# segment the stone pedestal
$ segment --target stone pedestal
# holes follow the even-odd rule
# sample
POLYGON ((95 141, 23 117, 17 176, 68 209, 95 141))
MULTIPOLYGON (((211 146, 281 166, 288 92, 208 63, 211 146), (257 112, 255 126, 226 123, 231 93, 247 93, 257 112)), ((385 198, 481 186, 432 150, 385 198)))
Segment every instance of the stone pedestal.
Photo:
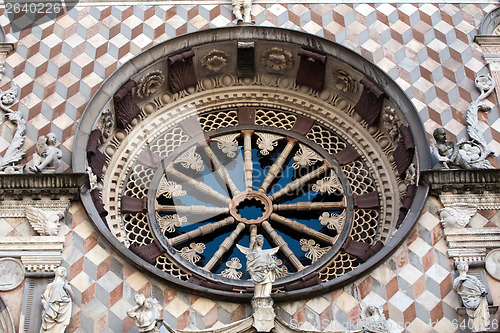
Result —
POLYGON ((273 300, 269 297, 254 297, 252 300, 252 306, 254 310, 253 317, 253 327, 259 332, 269 332, 276 326, 274 325, 275 313, 273 307, 273 300))

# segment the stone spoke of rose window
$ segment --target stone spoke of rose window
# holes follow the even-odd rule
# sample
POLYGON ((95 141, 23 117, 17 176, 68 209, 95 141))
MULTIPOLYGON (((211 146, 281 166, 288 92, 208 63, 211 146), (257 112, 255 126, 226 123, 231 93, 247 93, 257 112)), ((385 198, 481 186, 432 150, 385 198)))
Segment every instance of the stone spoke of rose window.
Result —
POLYGON ((242 132, 244 147, 244 175, 245 189, 248 191, 252 190, 253 178, 253 173, 252 150, 252 137, 253 131, 249 130, 243 130, 242 132))
POLYGON ((270 217, 271 220, 299 233, 303 235, 306 235, 324 243, 329 245, 333 245, 336 241, 338 237, 331 237, 313 229, 299 222, 284 217, 274 213, 270 217))
POLYGON ((274 163, 270 168, 266 175, 266 176, 258 190, 263 193, 267 193, 270 185, 281 171, 284 164, 286 160, 297 143, 296 139, 287 136, 287 143, 285 147, 279 156, 274 163))
POLYGON ((268 235, 273 242, 275 246, 279 247, 281 252, 285 255, 289 262, 294 266, 297 271, 301 271, 305 268, 299 260, 295 255, 283 238, 276 232, 268 221, 264 221, 261 225, 268 235))
POLYGON ((245 228, 245 223, 239 223, 236 227, 234 231, 227 237, 224 240, 220 245, 218 249, 214 254, 207 264, 203 268, 204 270, 211 271, 217 263, 221 260, 223 255, 234 245, 236 240, 239 235, 245 228))
POLYGON ((173 246, 180 244, 189 240, 192 240, 198 237, 209 235, 213 233, 217 230, 223 227, 233 224, 236 220, 232 217, 228 217, 216 222, 203 225, 194 230, 190 231, 178 236, 168 239, 169 244, 173 246))

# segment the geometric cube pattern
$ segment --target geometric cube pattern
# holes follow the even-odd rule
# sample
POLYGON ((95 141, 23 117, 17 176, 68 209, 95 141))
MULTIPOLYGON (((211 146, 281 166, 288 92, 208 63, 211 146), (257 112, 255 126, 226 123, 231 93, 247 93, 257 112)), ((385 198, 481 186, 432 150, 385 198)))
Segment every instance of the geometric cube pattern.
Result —
MULTIPOLYGON (((22 18, 10 22, 5 14, 0 16, 0 23, 7 34, 7 41, 17 41, 16 48, 7 58, 0 89, 7 90, 12 80, 20 89, 20 103, 16 106, 27 121, 25 164, 30 159, 39 136, 55 132, 64 154, 60 172, 69 171, 75 126, 92 95, 109 75, 129 59, 152 46, 174 37, 199 30, 234 25, 231 7, 227 5, 191 5, 75 7, 54 21, 14 32, 12 25, 23 26, 22 18)), ((449 141, 466 138, 465 113, 469 105, 479 94, 474 85, 475 76, 488 73, 481 52, 472 44, 477 25, 496 6, 483 4, 255 4, 252 10, 256 26, 272 26, 303 31, 332 40, 359 53, 377 65, 397 82, 413 102, 425 127, 430 144, 433 144, 432 133, 436 127, 445 127, 449 141)), ((341 289, 309 300, 277 304, 277 316, 289 323, 305 329, 340 329, 348 324, 354 328, 363 311, 363 304, 380 306, 398 332, 456 332, 452 320, 457 318, 458 296, 452 290, 452 264, 447 256, 443 232, 438 220, 436 202, 428 200, 427 206, 408 239, 389 259, 370 274, 341 289)), ((245 318, 252 313, 250 305, 211 300, 177 290, 148 275, 141 273, 123 258, 96 232, 80 203, 71 206, 72 225, 62 230, 67 234, 63 259, 75 297, 71 323, 66 332, 136 332, 133 322, 125 312, 134 306, 134 294, 141 293, 154 297, 164 306, 163 319, 174 328, 213 328, 245 318)), ((500 152, 500 117, 491 94, 488 101, 493 108, 488 114, 480 113, 479 118, 484 124, 484 135, 492 151, 500 152)), ((478 213, 471 222, 475 226, 500 226, 500 214, 497 210, 478 213)), ((12 125, 4 122, 0 127, 0 156, 4 153, 13 135, 12 125)), ((0 225, 8 226, 3 235, 20 235, 27 232, 25 225, 12 225, 1 219, 0 225)), ((499 167, 496 156, 492 164, 499 167)))
MULTIPOLYGON (((4 90, 10 87, 9 78, 20 87, 20 103, 18 107, 28 122, 26 148, 26 161, 30 160, 38 137, 53 131, 62 145, 64 162, 58 170, 62 172, 70 168, 75 125, 89 100, 103 81, 122 64, 149 47, 176 36, 199 30, 234 25, 231 6, 227 5, 195 5, 75 7, 56 19, 37 26, 27 26, 22 17, 10 22, 5 14, 0 16, 0 23, 4 28, 8 40, 17 41, 16 50, 7 57, 4 77, 0 84, 0 88, 4 90)), ((303 31, 332 40, 363 55, 387 72, 402 88, 415 105, 428 134, 429 143, 433 145, 432 132, 436 127, 445 127, 451 141, 467 137, 464 118, 468 105, 480 94, 473 85, 477 74, 488 73, 481 53, 473 44, 476 28, 482 18, 496 6, 492 4, 285 4, 255 4, 252 8, 256 26, 272 26, 303 31)), ((495 106, 488 114, 480 114, 480 120, 485 123, 484 135, 492 151, 500 151, 500 121, 498 111, 495 106)), ((1 125, 0 155, 4 152, 12 137, 12 131, 1 125)), ((489 101, 495 101, 492 94, 489 101)))
MULTIPOLYGON (((312 330, 339 330, 343 327, 358 328, 367 304, 380 307, 396 332, 439 332, 445 333, 458 332, 452 320, 457 319, 456 309, 459 305, 458 295, 452 289, 453 277, 451 273, 453 264, 447 255, 447 250, 437 212, 439 208, 437 201, 428 200, 426 209, 405 243, 383 264, 368 275, 341 289, 307 300, 276 304, 276 313, 278 317, 295 327, 312 330)), ((134 294, 141 293, 154 297, 164 306, 163 318, 171 327, 179 329, 194 329, 215 328, 250 316, 252 312, 250 304, 242 304, 212 300, 183 292, 137 270, 117 253, 96 231, 86 216, 84 208, 79 204, 73 204, 70 210, 72 225, 65 229, 67 242, 63 255, 63 266, 68 268, 70 281, 75 297, 72 319, 67 332, 135 332, 134 323, 125 312, 134 306, 134 294)))

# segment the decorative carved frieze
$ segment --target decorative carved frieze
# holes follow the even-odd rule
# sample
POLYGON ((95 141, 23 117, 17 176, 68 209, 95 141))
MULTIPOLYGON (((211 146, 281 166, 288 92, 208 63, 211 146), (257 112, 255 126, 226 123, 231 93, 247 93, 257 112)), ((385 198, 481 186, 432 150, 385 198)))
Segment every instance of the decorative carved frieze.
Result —
POLYGON ((26 237, 7 236, 5 237, 0 237, 0 257, 19 258, 28 273, 37 272, 53 272, 56 268, 60 266, 62 260, 61 256, 65 240, 64 236, 46 236, 42 237, 38 236, 26 237))
POLYGON ((424 170, 421 174, 421 182, 426 185, 430 185, 432 194, 438 196, 443 193, 448 194, 474 194, 485 194, 488 192, 500 192, 500 169, 478 169, 476 170, 424 170))
POLYGON ((445 228, 444 231, 449 249, 460 248, 500 248, 500 227, 492 227, 488 228, 445 228))

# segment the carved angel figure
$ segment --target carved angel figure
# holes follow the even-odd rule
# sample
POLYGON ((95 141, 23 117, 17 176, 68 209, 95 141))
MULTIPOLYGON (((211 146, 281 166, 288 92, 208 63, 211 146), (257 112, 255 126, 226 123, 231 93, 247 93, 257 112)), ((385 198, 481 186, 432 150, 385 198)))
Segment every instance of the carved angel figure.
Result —
POLYGON ((136 294, 134 298, 137 305, 133 308, 127 311, 127 315, 133 319, 138 327, 138 331, 142 333, 158 333, 162 325, 163 319, 161 318, 162 312, 162 308, 158 301, 154 298, 148 298, 146 299, 144 295, 140 294, 136 294))
POLYGON ((42 319, 42 323, 40 333, 64 333, 70 321, 72 306, 73 294, 71 288, 66 280, 67 270, 63 267, 58 267, 55 271, 55 277, 53 282, 49 283, 45 291, 42 296, 42 304, 43 308, 42 319))
POLYGON ((62 157, 62 151, 56 147, 57 141, 56 137, 54 133, 50 133, 45 136, 42 136, 38 139, 36 152, 33 155, 33 166, 28 169, 33 172, 51 173, 55 173, 56 169, 60 164, 60 160, 62 157))
POLYGON ((440 220, 444 227, 465 227, 469 222, 472 216, 474 216, 477 212, 477 206, 471 204, 461 203, 456 203, 444 208, 439 211, 441 219, 440 220))
POLYGON ((277 265, 273 255, 278 252, 279 247, 266 250, 262 249, 264 239, 262 235, 257 235, 255 238, 254 244, 252 248, 247 248, 237 244, 238 249, 244 254, 246 255, 247 260, 246 269, 249 273, 255 285, 254 297, 269 297, 272 289, 272 283, 275 282, 277 265))
POLYGON ((38 208, 29 206, 26 209, 26 216, 29 222, 32 227, 39 235, 44 236, 57 236, 60 224, 60 220, 65 216, 62 212, 44 211, 38 208))
POLYGON ((469 267, 468 262, 462 261, 457 264, 457 271, 459 272, 459 276, 453 280, 453 289, 459 294, 466 309, 467 314, 472 324, 472 332, 484 332, 489 325, 489 311, 486 296, 487 292, 482 282, 474 276, 467 274, 469 267))

